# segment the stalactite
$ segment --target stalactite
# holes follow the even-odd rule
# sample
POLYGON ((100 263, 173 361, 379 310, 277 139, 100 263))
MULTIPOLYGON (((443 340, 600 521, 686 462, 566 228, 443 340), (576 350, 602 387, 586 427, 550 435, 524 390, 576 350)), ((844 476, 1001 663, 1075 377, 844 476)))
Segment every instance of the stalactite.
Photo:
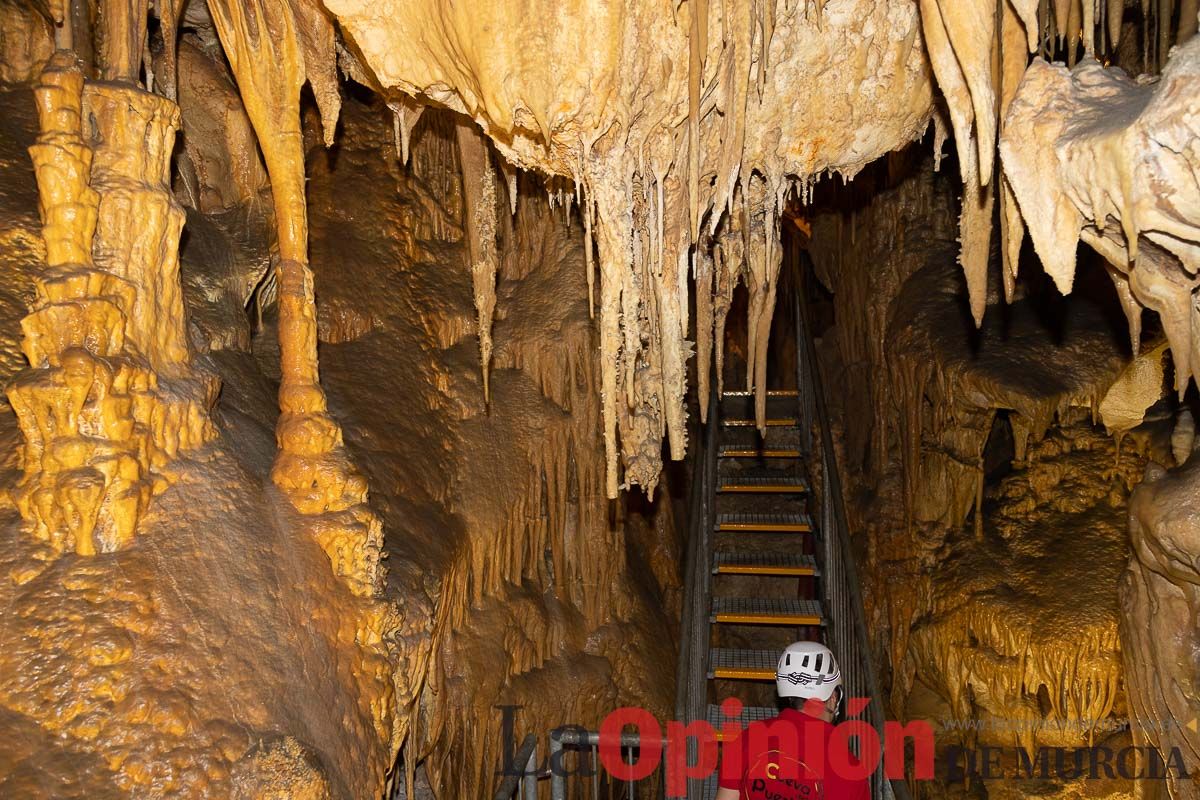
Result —
POLYGON ((387 100, 389 108, 393 111, 396 150, 402 164, 407 166, 409 162, 411 137, 412 131, 419 120, 425 107, 406 96, 402 95, 387 100))
MULTIPOLYGON (((999 91, 998 110, 1001 134, 1008 110, 1025 70, 1029 52, 1036 47, 1037 33, 1036 19, 1032 15, 1034 8, 1026 9, 1029 13, 1023 20, 1018 10, 1006 1, 1003 5, 1000 33, 999 71, 997 83, 999 91)), ((1011 301, 1018 272, 1020 252, 1025 230, 1016 201, 1006 175, 1001 174, 999 180, 1002 271, 1006 299, 1011 301)))
POLYGON ((342 105, 337 71, 338 63, 334 29, 331 21, 319 0, 288 0, 295 22, 295 29, 299 44, 304 76, 311 88, 320 114, 325 145, 332 146, 342 105))
POLYGON ((496 249, 497 221, 497 181, 492 165, 487 143, 481 132, 470 122, 460 121, 456 127, 460 158, 463 174, 464 219, 468 237, 474 298, 477 315, 479 348, 485 401, 490 401, 489 379, 492 350, 492 317, 496 301, 495 284, 499 258, 496 249))
POLYGON ((716 375, 718 395, 724 391, 724 353, 726 320, 731 307, 736 286, 744 279, 746 259, 745 254, 746 231, 747 223, 742 205, 738 201, 736 211, 730 215, 728 229, 719 237, 714 254, 716 263, 713 292, 713 339, 715 344, 714 367, 716 375))
POLYGON ((1106 11, 1106 23, 1109 46, 1114 53, 1120 42, 1125 5, 1124 0, 1103 0, 1107 3, 1106 11))
MULTIPOLYGON (((976 147, 978 170, 975 176, 981 186, 988 186, 992 178, 996 136, 996 99, 993 81, 992 56, 996 40, 996 21, 995 4, 991 2, 954 2, 950 0, 938 0, 943 27, 966 85, 973 110, 974 136, 966 136, 967 128, 960 129, 956 125, 956 134, 965 138, 976 147)), ((942 73, 937 71, 940 82, 942 73)))
POLYGON ((102 79, 129 83, 138 83, 146 44, 149 0, 106 0, 100 4, 100 70, 102 79))
POLYGON ((1200 4, 1195 0, 1182 0, 1178 3, 1179 13, 1179 22, 1176 40, 1177 44, 1183 44, 1196 34, 1200 21, 1197 16, 1200 11, 1200 4))
POLYGON ((697 384, 701 423, 707 423, 709 397, 711 389, 712 352, 714 337, 714 265, 715 255, 707 248, 702 248, 695 264, 696 307, 697 357, 697 384))
POLYGON ((1171 44, 1171 22, 1173 7, 1172 0, 1158 0, 1157 18, 1156 23, 1158 40, 1157 44, 1158 64, 1163 66, 1167 61, 1168 54, 1171 44))
POLYGON ((1069 23, 1069 18, 1071 11, 1071 5, 1076 0, 1054 0, 1054 17, 1058 42, 1061 48, 1065 44, 1066 40, 1070 38, 1069 23))
MULTIPOLYGON (((1078 44, 1083 35, 1081 18, 1082 14, 1081 6, 1084 0, 1071 0, 1068 7, 1068 13, 1065 26, 1066 32, 1067 63, 1071 66, 1075 66, 1078 56, 1078 44)), ((1086 0, 1089 4, 1092 0, 1086 0)))
POLYGON ((163 95, 174 101, 178 99, 178 55, 177 51, 179 26, 185 0, 155 0, 155 8, 159 19, 164 51, 163 63, 160 67, 160 80, 163 95))
MULTIPOLYGON (((691 0, 675 14, 606 14, 591 5, 570 8, 559 20, 563 26, 615 44, 615 50, 559 53, 568 38, 547 40, 544 56, 532 70, 515 64, 525 13, 514 29, 506 1, 471 15, 452 13, 441 17, 451 38, 487 43, 479 49, 446 48, 440 39, 416 49, 389 24, 380 35, 358 36, 384 18, 410 19, 416 8, 388 1, 368 12, 358 0, 328 2, 382 86, 410 95, 430 97, 478 122, 506 163, 575 182, 551 187, 555 204, 579 191, 588 258, 598 252, 601 361, 604 367, 605 445, 610 455, 607 491, 614 496, 622 485, 652 487, 661 469, 661 435, 669 439, 671 457, 681 457, 685 446, 685 364, 688 357, 689 274, 709 242, 699 231, 718 237, 740 210, 734 198, 739 182, 765 180, 771 187, 748 211, 771 219, 757 234, 761 278, 754 341, 764 345, 770 326, 777 242, 764 247, 763 236, 776 232, 781 201, 789 188, 827 170, 851 175, 898 140, 915 138, 927 125, 932 100, 913 6, 866 10, 879 35, 867 41, 860 16, 822 16, 773 0, 691 0), (818 97, 852 86, 855 97, 875 97, 874 105, 850 104, 860 123, 848 127, 843 113, 805 114, 802 109, 827 107, 818 97), (855 41, 855 48, 827 47, 829 37, 855 41), (810 64, 820 60, 824 78, 814 82, 810 64), (644 70, 627 68, 654 53, 644 70), (552 75, 542 67, 571 63, 552 75), (506 31, 504 36, 485 35, 483 28, 506 31), (556 86, 553 102, 544 86, 556 86), (814 136, 814 124, 828 133, 814 136)), ((745 268, 727 246, 719 267, 714 261, 714 284, 731 288, 745 268)), ((766 387, 765 360, 753 368, 755 391, 766 387)), ((711 352, 721 355, 719 338, 711 352)))
POLYGON ((1137 333, 1141 306, 1157 310, 1172 349, 1178 391, 1182 393, 1200 363, 1200 343, 1192 332, 1199 329, 1192 299, 1200 267, 1197 249, 1200 233, 1178 209, 1200 204, 1193 185, 1173 177, 1187 172, 1188 144, 1196 137, 1191 112, 1195 105, 1200 43, 1193 41, 1179 48, 1157 84, 1139 84, 1089 61, 1072 71, 1038 62, 1031 66, 1014 101, 1000 149, 1006 172, 1044 268, 1063 292, 1069 292, 1074 281, 1077 242, 1081 239, 1096 249, 1125 280, 1117 279, 1118 293, 1130 322, 1131 337, 1137 333), (1110 127, 1074 125, 1079 116, 1117 101, 1139 112, 1110 127))

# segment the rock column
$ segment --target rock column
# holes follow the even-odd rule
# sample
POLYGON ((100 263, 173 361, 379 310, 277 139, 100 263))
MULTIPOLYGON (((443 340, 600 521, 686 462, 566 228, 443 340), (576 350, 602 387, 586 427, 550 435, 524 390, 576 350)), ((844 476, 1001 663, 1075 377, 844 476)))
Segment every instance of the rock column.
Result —
POLYGON ((179 118, 175 105, 133 87, 102 84, 87 86, 72 54, 60 50, 50 61, 35 90, 42 134, 30 150, 38 181, 48 268, 37 278, 32 311, 22 322, 24 352, 30 364, 7 389, 25 440, 22 477, 12 495, 36 537, 46 542, 55 554, 71 551, 83 555, 116 551, 134 539, 138 521, 154 496, 169 486, 175 473, 171 465, 181 452, 201 446, 216 435, 207 412, 217 392, 216 380, 192 371, 183 334, 183 313, 178 276, 178 242, 184 216, 168 192, 169 159, 179 118))

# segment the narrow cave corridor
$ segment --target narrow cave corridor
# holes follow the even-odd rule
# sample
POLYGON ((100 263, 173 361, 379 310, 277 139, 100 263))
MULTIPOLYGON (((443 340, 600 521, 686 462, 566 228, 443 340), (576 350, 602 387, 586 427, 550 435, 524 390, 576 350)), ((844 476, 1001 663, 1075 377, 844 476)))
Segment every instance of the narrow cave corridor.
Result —
POLYGON ((242 800, 594 800, 618 798, 897 800, 1200 798, 1200 442, 1200 38, 1197 0, 148 0, 0 0, 0 716, 0 799, 215 798, 242 800))

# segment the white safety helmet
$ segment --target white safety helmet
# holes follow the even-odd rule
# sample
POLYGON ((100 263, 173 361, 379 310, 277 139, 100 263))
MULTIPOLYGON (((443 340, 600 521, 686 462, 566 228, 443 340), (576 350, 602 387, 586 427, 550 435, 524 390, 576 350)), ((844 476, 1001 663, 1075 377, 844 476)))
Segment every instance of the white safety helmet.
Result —
POLYGON ((831 651, 824 645, 816 642, 802 641, 789 645, 784 651, 777 665, 776 676, 777 693, 781 697, 796 697, 826 702, 842 684, 841 671, 831 651))

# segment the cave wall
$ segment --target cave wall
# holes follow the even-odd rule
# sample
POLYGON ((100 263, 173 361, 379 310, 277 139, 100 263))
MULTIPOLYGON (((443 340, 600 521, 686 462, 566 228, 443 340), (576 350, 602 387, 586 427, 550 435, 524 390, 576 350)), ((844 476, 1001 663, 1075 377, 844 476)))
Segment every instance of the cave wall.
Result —
POLYGON ((673 700, 674 618, 668 595, 678 589, 681 556, 666 485, 657 490, 661 502, 652 510, 610 504, 604 490, 595 324, 588 312, 579 218, 548 206, 536 180, 521 177, 515 215, 502 191, 499 197, 494 351, 486 395, 480 365, 472 254, 468 239, 456 120, 449 113, 428 111, 412 134, 410 167, 404 168, 387 107, 345 105, 343 143, 334 154, 311 150, 308 171, 322 363, 334 412, 346 427, 348 447, 370 482, 389 538, 390 587, 402 600, 412 646, 398 670, 417 686, 406 763, 420 759, 438 792, 465 795, 486 792, 502 754, 500 704, 519 704, 518 736, 568 723, 596 725, 607 709, 632 702, 666 718, 673 700))
POLYGON ((1150 454, 1144 435, 1129 435, 1121 445, 1107 434, 1097 415, 1129 359, 1116 296, 1099 305, 1087 298, 1057 299, 1028 275, 1004 302, 997 260, 983 327, 976 331, 956 255, 954 173, 932 173, 928 149, 915 148, 869 170, 867 184, 815 197, 811 251, 816 276, 831 294, 832 324, 821 336, 821 351, 836 415, 852 530, 858 532, 871 632, 897 717, 932 719, 941 743, 1085 746, 1109 715, 1126 714, 1116 589, 1130 552, 1125 526, 1129 497, 1150 454))

